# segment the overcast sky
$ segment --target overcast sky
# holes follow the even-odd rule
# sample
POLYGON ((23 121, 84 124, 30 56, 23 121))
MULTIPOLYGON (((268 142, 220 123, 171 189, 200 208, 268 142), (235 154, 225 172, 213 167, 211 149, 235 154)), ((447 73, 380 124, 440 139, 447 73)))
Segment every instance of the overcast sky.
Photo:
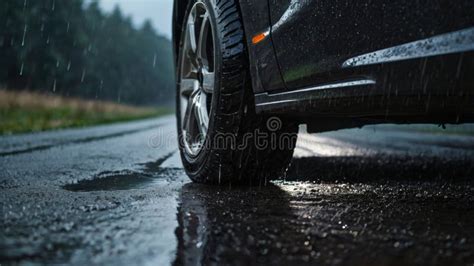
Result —
POLYGON ((107 12, 112 11, 115 6, 119 5, 124 14, 131 16, 136 25, 141 25, 145 19, 149 19, 151 20, 155 28, 158 32, 170 37, 171 37, 172 10, 173 4, 173 0, 100 0, 100 6, 107 12))

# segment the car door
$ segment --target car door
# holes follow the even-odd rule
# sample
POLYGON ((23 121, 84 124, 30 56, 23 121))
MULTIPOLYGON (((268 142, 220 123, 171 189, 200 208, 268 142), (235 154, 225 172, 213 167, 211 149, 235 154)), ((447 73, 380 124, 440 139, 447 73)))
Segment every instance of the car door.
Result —
POLYGON ((269 0, 272 29, 272 38, 278 62, 287 89, 294 89, 346 78, 355 75, 360 75, 357 69, 343 67, 344 62, 352 57, 390 47, 473 26, 474 16, 474 1, 470 0, 455 1, 449 0, 295 0, 269 0))

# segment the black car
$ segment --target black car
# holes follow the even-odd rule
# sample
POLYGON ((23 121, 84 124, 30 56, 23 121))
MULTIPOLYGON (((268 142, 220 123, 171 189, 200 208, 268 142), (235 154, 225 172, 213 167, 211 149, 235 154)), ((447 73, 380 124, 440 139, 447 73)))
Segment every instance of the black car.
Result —
POLYGON ((174 13, 174 43, 177 74, 177 116, 181 157, 187 173, 194 181, 204 183, 261 182, 283 176, 292 157, 299 124, 307 124, 309 133, 383 123, 462 123, 474 121, 474 1, 430 0, 359 1, 335 0, 175 0, 174 13))

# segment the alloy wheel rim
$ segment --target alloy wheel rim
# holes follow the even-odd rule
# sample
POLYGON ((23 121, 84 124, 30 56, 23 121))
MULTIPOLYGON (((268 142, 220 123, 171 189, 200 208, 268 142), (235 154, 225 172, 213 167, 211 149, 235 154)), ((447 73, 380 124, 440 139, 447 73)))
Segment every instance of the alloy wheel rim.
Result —
POLYGON ((198 1, 192 8, 187 19, 185 33, 181 63, 179 94, 181 103, 181 128, 184 145, 187 153, 193 156, 198 155, 203 148, 208 132, 212 98, 214 93, 215 85, 215 68, 214 37, 208 10, 204 3, 198 1))

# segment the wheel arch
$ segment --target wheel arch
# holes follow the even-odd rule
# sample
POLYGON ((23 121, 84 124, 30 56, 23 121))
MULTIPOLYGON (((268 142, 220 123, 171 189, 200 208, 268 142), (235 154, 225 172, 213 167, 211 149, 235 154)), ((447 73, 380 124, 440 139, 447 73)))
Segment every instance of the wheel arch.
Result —
MULTIPOLYGON (((249 68, 252 86, 254 93, 262 93, 269 90, 283 90, 286 88, 277 61, 271 36, 271 34, 265 39, 256 45, 252 43, 252 37, 260 33, 266 32, 270 33, 271 28, 268 1, 262 0, 235 0, 238 2, 243 21, 244 33, 246 40, 249 63, 249 68)), ((178 54, 181 40, 180 41, 184 17, 188 5, 191 0, 174 0, 173 23, 173 46, 175 63, 177 63, 178 54)))
POLYGON ((175 0, 174 3, 173 8, 172 31, 172 39, 173 51, 174 61, 177 67, 177 62, 178 58, 180 41, 182 28, 183 26, 184 18, 187 6, 191 0, 175 0))

